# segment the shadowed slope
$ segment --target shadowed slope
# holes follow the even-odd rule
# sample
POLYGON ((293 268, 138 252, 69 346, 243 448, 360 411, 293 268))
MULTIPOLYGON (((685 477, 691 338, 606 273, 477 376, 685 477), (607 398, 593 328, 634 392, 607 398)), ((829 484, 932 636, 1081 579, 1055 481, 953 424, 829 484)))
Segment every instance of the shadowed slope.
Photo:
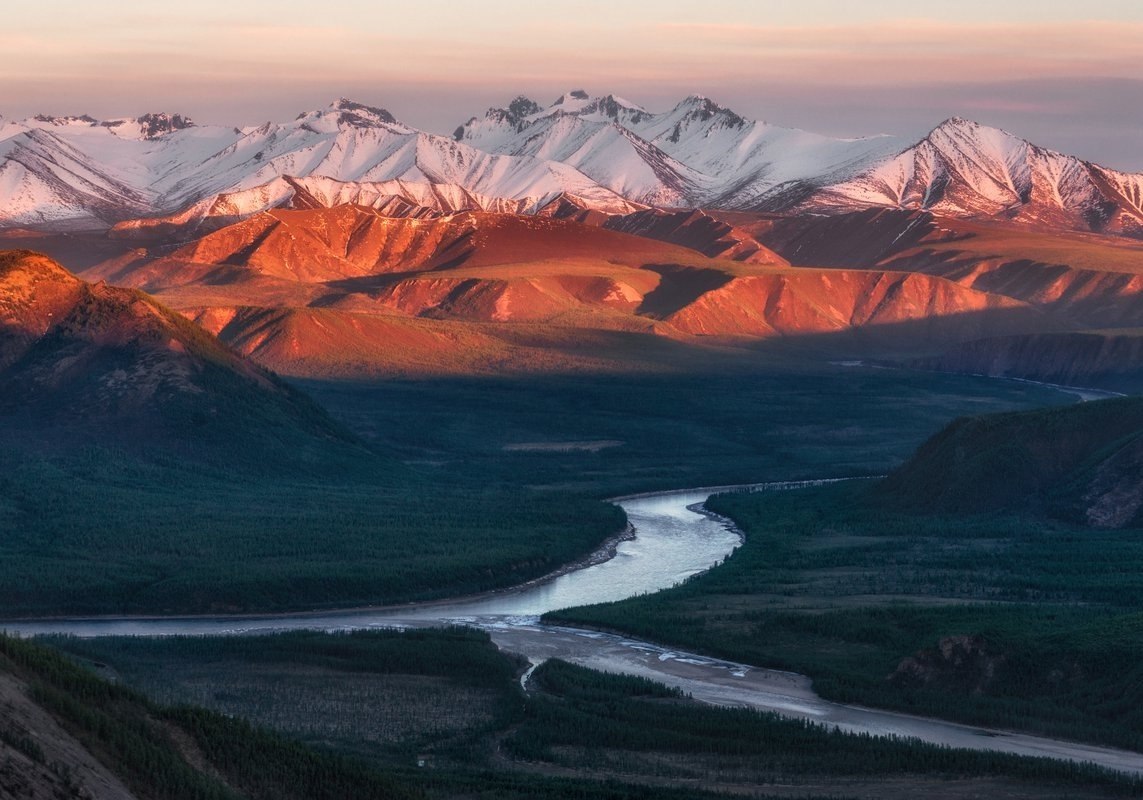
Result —
POLYGON ((85 436, 107 436, 128 445, 181 444, 266 439, 281 443, 347 438, 311 401, 225 346, 193 324, 138 291, 84 283, 46 257, 27 251, 0 252, 0 409, 10 425, 22 423, 51 438, 70 437, 74 426, 85 436))
POLYGON ((787 261, 760 243, 748 233, 699 210, 668 212, 651 209, 630 214, 610 217, 602 224, 605 228, 686 246, 709 257, 757 264, 788 265, 787 261))
POLYGON ((1140 525, 1143 520, 1143 404, 1137 397, 1086 403, 1057 409, 958 419, 919 448, 915 455, 881 484, 880 494, 895 505, 916 510, 967 513, 1013 509, 1060 516, 1092 526, 1114 528, 1140 525))
POLYGON ((1038 334, 1028 334, 978 339, 958 345, 939 355, 920 360, 913 365, 923 369, 1027 379, 1074 387, 1096 386, 1135 392, 1143 388, 1143 328, 1038 334))

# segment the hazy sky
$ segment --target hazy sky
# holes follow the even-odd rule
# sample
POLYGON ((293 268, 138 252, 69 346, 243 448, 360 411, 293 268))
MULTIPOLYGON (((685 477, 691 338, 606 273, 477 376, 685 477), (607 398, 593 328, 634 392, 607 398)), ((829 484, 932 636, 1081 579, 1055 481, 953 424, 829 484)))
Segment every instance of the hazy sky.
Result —
POLYGON ((922 3, 915 0, 627 0, 436 2, 205 0, 141 5, 133 0, 40 0, 7 8, 0 34, 0 114, 13 119, 37 113, 89 113, 98 117, 135 115, 150 110, 180 111, 202 122, 241 124, 287 119, 342 95, 387 108, 410 125, 443 132, 522 92, 546 104, 569 88, 620 95, 654 110, 663 110, 690 93, 704 94, 746 116, 837 135, 889 132, 917 138, 947 116, 960 115, 1003 127, 1036 142, 1119 168, 1143 171, 1143 0, 964 0, 922 3))

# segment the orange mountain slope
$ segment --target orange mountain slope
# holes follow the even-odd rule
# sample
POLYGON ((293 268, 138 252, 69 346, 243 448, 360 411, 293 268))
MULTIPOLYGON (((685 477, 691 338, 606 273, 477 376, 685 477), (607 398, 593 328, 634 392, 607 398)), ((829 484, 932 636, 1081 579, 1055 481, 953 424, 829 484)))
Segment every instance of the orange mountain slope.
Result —
POLYGON ((175 312, 139 291, 83 282, 49 258, 30 251, 0 251, 0 411, 6 427, 66 436, 79 429, 83 436, 111 433, 117 442, 142 447, 187 438, 201 443, 215 434, 222 438, 245 437, 264 422, 303 438, 338 438, 343 435, 309 400, 175 312))
POLYGON ((922 212, 875 210, 830 217, 779 218, 729 213, 727 219, 760 239, 792 262, 800 265, 918 272, 945 278, 964 286, 1022 301, 1070 321, 1074 327, 1143 326, 1143 242, 1136 239, 1087 233, 1040 230, 1018 226, 945 219, 922 212))
MULTIPOLYGON (((691 213, 618 217, 644 229, 640 236, 565 219, 472 212, 429 218, 387 218, 370 209, 343 206, 330 209, 275 210, 232 225, 162 253, 132 253, 100 263, 84 275, 149 290, 255 359, 285 373, 304 375, 447 369, 469 371, 519 355, 547 370, 569 358, 540 356, 544 347, 570 348, 590 331, 611 331, 690 342, 715 340, 733 344, 824 336, 846 337, 863 330, 889 328, 909 325, 903 345, 911 351, 981 336, 1062 328, 1023 302, 938 277, 886 270, 796 269, 755 241, 750 231, 691 213), (703 241, 731 258, 709 258, 694 248, 703 241), (496 326, 517 325, 511 344, 496 326), (519 340, 524 331, 547 344, 532 346, 519 340), (649 236, 689 239, 688 247, 649 236), (544 328, 559 328, 560 336, 545 338, 544 328), (467 347, 476 355, 458 357, 453 351, 467 347)), ((569 360, 576 364, 599 363, 581 352, 569 360)))

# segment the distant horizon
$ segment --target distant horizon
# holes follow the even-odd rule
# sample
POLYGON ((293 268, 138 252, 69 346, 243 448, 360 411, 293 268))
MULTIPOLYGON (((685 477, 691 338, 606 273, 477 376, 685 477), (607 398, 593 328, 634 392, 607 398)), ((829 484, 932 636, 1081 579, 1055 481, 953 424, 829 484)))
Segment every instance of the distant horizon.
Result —
POLYGON ((403 7, 399 15, 365 0, 331 0, 319 15, 299 0, 253 0, 239 7, 218 0, 142 10, 124 0, 89 5, 67 0, 45 0, 8 11, 0 42, 7 56, 0 68, 5 90, 0 111, 7 119, 86 113, 99 118, 134 117, 153 110, 186 114, 200 124, 252 125, 283 120, 342 96, 387 109, 412 127, 447 135, 458 125, 522 93, 545 104, 569 89, 582 88, 594 95, 616 94, 658 112, 690 94, 701 94, 752 119, 847 139, 885 133, 916 140, 947 117, 960 116, 1009 131, 1039 145, 1125 171, 1143 172, 1143 5, 1132 0, 1094 0, 1081 8, 1063 0, 963 1, 918 12, 913 2, 886 0, 857 4, 833 0, 708 0, 700 6, 680 0, 620 3, 586 0, 573 8, 539 7, 520 0, 493 0, 451 7, 403 7))

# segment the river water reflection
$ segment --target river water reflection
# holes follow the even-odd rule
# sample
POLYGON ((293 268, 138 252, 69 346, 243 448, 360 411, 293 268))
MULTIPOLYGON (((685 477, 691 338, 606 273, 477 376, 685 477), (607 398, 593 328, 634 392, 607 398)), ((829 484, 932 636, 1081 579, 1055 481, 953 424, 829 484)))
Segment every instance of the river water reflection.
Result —
MULTIPOLYGON (((206 617, 54 620, 0 623, 0 627, 24 635, 63 633, 82 637, 112 635, 241 634, 303 629, 352 629, 421 622, 465 622, 473 624, 517 618, 528 623, 547 611, 593 603, 613 601, 668 588, 720 562, 738 546, 742 539, 729 523, 693 509, 709 498, 710 489, 660 493, 616 501, 624 508, 635 531, 634 538, 619 543, 614 558, 535 585, 474 598, 390 607, 321 612, 303 612, 263 617, 206 617)), ((775 489, 788 484, 772 484, 775 489)))
MULTIPOLYGON (((939 745, 1088 762, 1143 776, 1143 754, 1002 731, 986 730, 949 722, 827 702, 816 695, 808 678, 790 673, 761 669, 612 634, 540 624, 537 616, 549 610, 620 599, 667 588, 720 562, 740 544, 740 536, 725 522, 691 509, 706 500, 712 489, 663 493, 618 501, 635 527, 636 538, 619 544, 615 558, 538 585, 483 597, 394 607, 251 617, 59 620, 0 623, 0 628, 23 635, 60 633, 86 637, 110 635, 149 635, 260 634, 299 629, 342 630, 462 623, 485 629, 499 646, 536 662, 557 657, 592 668, 649 678, 683 690, 696 699, 718 705, 744 706, 807 720, 849 732, 881 736, 911 737, 939 745)), ((752 488, 779 489, 807 485, 786 483, 752 488)))

